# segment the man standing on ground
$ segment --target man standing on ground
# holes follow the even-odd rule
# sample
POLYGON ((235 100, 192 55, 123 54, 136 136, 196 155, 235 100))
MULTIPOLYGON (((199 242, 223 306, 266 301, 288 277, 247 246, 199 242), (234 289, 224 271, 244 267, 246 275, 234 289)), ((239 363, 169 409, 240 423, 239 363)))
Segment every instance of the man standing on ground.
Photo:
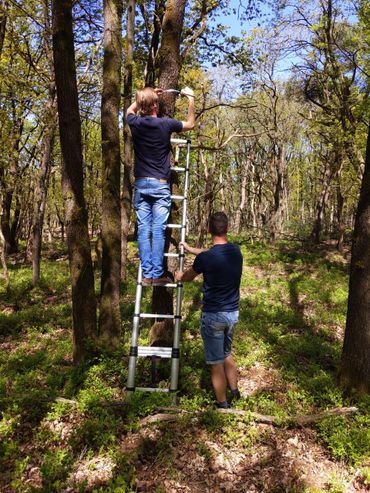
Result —
POLYGON ((171 147, 170 140, 172 132, 181 132, 194 128, 195 120, 194 97, 193 92, 189 87, 180 92, 188 98, 188 114, 187 121, 183 122, 170 118, 164 118, 158 117, 158 96, 164 91, 147 87, 136 92, 136 101, 127 109, 126 118, 132 134, 135 157, 134 174, 135 178, 134 191, 134 207, 136 212, 138 224, 138 245, 143 277, 143 285, 163 286, 172 280, 164 276, 163 263, 165 240, 165 232, 171 205, 170 186, 170 157, 171 147))
POLYGON ((218 212, 211 215, 209 223, 209 231, 212 237, 213 245, 209 250, 194 248, 183 242, 185 251, 197 255, 192 267, 184 272, 176 271, 175 276, 176 281, 192 281, 197 275, 202 274, 204 279, 203 288, 203 301, 201 323, 201 334, 203 339, 206 361, 210 365, 212 383, 217 400, 216 405, 220 408, 226 408, 230 407, 226 396, 227 384, 231 391, 231 400, 240 398, 240 393, 237 386, 237 369, 231 353, 232 341, 234 328, 238 320, 239 310, 240 285, 243 259, 238 246, 228 242, 227 236, 228 224, 227 216, 222 212, 218 212))

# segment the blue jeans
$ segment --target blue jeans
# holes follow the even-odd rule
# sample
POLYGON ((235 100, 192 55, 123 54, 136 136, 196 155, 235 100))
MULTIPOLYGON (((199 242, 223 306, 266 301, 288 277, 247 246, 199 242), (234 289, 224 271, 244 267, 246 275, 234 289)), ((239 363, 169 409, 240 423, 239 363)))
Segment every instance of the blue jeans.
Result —
POLYGON ((230 355, 231 351, 234 328, 238 320, 239 315, 239 311, 227 312, 223 312, 203 312, 201 319, 201 334, 203 339, 206 361, 207 364, 216 364, 223 363, 226 357, 230 355))
POLYGON ((138 246, 142 269, 143 278, 154 279, 162 277, 164 272, 163 265, 166 226, 171 206, 170 186, 166 183, 162 183, 156 179, 141 178, 136 180, 134 186, 134 208, 136 212, 138 224, 138 246))

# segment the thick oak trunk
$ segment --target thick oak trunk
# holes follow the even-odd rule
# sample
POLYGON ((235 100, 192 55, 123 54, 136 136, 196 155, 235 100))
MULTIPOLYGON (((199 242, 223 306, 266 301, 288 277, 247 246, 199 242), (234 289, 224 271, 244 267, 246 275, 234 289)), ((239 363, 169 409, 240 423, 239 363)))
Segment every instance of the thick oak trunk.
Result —
POLYGON ((72 0, 53 0, 53 48, 57 95, 61 151, 62 155, 62 185, 65 208, 65 218, 72 289, 72 304, 73 324, 74 360, 77 364, 86 356, 89 344, 96 335, 96 300, 94 290, 94 282, 88 226, 88 220, 83 188, 82 143, 76 76, 72 15, 72 0))
POLYGON ((370 130, 367 139, 366 159, 355 223, 350 271, 348 306, 345 334, 340 374, 340 381, 343 386, 349 389, 354 388, 362 392, 370 393, 370 313, 369 309, 370 303, 370 130))
MULTIPOLYGON (((161 44, 158 51, 159 87, 163 89, 176 89, 178 86, 178 81, 181 68, 180 45, 184 19, 184 15, 186 0, 167 0, 166 9, 163 20, 161 44)), ((173 299, 172 290, 159 287, 153 288, 152 305, 152 313, 167 314, 173 314, 173 299)), ((156 345, 171 345, 173 323, 169 320, 164 320, 155 324, 155 329, 151 333, 151 344, 156 345)), ((175 107, 175 97, 170 93, 161 98, 161 115, 173 116, 175 107)), ((172 208, 170 221, 174 223, 180 223, 180 216, 178 207, 176 205, 172 208)), ((178 238, 172 236, 170 231, 168 230, 166 249, 170 249, 178 243, 178 238)), ((177 177, 172 178, 172 193, 176 194, 180 193, 177 184, 177 177)), ((173 273, 177 267, 177 262, 170 258, 168 265, 168 270, 173 273)))
POLYGON ((120 198, 120 151, 119 120, 121 73, 121 36, 122 4, 120 0, 104 0, 104 52, 102 101, 101 105, 103 170, 102 187, 102 221, 101 234, 103 250, 102 257, 101 296, 99 319, 99 337, 101 344, 115 348, 118 344, 121 331, 120 300, 121 258, 121 221, 120 198))

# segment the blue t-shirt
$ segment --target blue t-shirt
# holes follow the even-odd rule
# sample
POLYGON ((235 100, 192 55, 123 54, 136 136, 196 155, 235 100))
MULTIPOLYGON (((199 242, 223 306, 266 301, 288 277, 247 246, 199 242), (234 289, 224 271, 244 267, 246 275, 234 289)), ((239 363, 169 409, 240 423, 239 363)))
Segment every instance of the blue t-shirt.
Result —
POLYGON ((198 274, 202 273, 204 278, 203 289, 203 312, 235 311, 239 309, 239 292, 242 270, 243 259, 239 247, 231 243, 215 245, 208 250, 197 255, 193 264, 193 270, 198 274))
POLYGON ((174 119, 149 116, 141 116, 130 113, 127 117, 127 122, 130 126, 133 142, 135 156, 134 177, 149 177, 170 179, 170 151, 171 149, 170 140, 172 132, 181 132, 183 128, 182 122, 174 119))

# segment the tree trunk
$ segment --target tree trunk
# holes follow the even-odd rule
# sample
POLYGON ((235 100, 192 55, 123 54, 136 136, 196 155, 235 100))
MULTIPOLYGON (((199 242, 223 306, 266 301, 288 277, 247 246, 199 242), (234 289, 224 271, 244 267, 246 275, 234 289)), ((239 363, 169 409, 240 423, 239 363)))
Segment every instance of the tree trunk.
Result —
MULTIPOLYGON (((158 52, 159 86, 163 89, 177 89, 179 76, 181 67, 180 46, 184 19, 184 15, 186 0, 167 0, 166 9, 163 20, 161 44, 158 52)), ((173 299, 172 290, 161 287, 154 287, 152 298, 152 313, 167 314, 173 314, 173 299)), ((155 324, 155 330, 151 332, 151 345, 171 345, 172 333, 173 325, 172 320, 166 319, 155 324)), ((175 95, 168 93, 161 98, 161 115, 173 116, 175 107, 175 95)), ((171 213, 171 217, 170 221, 176 223, 180 222, 180 217, 177 207, 173 207, 171 213)), ((167 247, 175 245, 177 241, 171 234, 171 230, 167 230, 167 247)), ((173 273, 179 264, 170 257, 168 264, 168 270, 173 273)), ((172 193, 178 194, 176 178, 172 182, 172 193)))
POLYGON ((121 36, 122 4, 121 0, 104 0, 104 53, 102 101, 101 105, 103 170, 102 185, 102 224, 101 229, 102 247, 102 262, 101 295, 99 319, 99 339, 102 344, 114 348, 118 346, 121 329, 120 302, 121 250, 121 221, 120 198, 120 149, 119 122, 121 71, 121 36))
POLYGON ((316 216, 311 234, 311 238, 314 243, 317 244, 320 242, 320 236, 322 228, 322 224, 326 207, 328 202, 331 185, 334 175, 332 167, 332 163, 330 161, 325 163, 325 168, 320 195, 316 204, 316 216))
POLYGON ((275 157, 276 161, 276 165, 275 169, 276 177, 274 192, 274 201, 272 213, 270 222, 271 226, 270 233, 270 238, 273 243, 276 240, 277 236, 281 229, 282 219, 282 209, 284 192, 285 182, 286 165, 285 152, 285 147, 283 144, 279 149, 277 156, 275 157))
POLYGON ((242 217, 246 201, 246 194, 247 178, 247 174, 246 170, 243 170, 242 173, 240 188, 240 200, 239 205, 236 212, 235 219, 235 230, 237 234, 240 234, 241 232, 242 221, 242 217))
MULTIPOLYGON (((196 243, 197 247, 203 247, 205 242, 208 231, 208 224, 213 202, 213 184, 212 180, 214 175, 214 164, 209 170, 207 162, 207 158, 201 150, 200 152, 200 160, 203 166, 204 188, 201 212, 198 230, 198 235, 196 243)), ((213 163, 215 163, 215 157, 213 163)))
POLYGON ((58 108, 60 139, 62 158, 62 185, 65 208, 65 218, 71 277, 72 292, 73 336, 74 347, 73 356, 75 364, 79 362, 87 355, 89 344, 96 335, 96 300, 94 290, 94 282, 88 226, 88 220, 83 188, 82 143, 76 76, 72 13, 72 0, 53 0, 53 46, 58 108))
MULTIPOLYGON (((184 15, 186 0, 167 0, 166 9, 163 20, 161 44, 158 53, 159 83, 159 87, 165 89, 177 89, 181 67, 180 46, 184 19, 184 15)), ((173 116, 175 107, 175 95, 168 93, 161 96, 161 114, 169 116, 173 116)))
POLYGON ((370 302, 370 131, 368 132, 365 167, 356 215, 352 247, 347 318, 340 374, 340 383, 348 389, 354 388, 362 392, 370 393, 370 314, 369 310, 370 302))
POLYGON ((40 171, 34 195, 34 208, 32 220, 31 233, 32 265, 33 272, 32 281, 33 287, 38 284, 40 277, 40 265, 42 241, 42 235, 45 209, 51 166, 52 156, 55 134, 57 123, 57 115, 55 91, 55 84, 53 60, 51 47, 49 13, 49 0, 44 0, 43 8, 44 12, 45 31, 44 38, 44 48, 48 60, 50 81, 49 84, 49 96, 46 109, 45 128, 46 126, 42 144, 42 153, 40 171))
POLYGON ((17 116, 16 111, 16 101, 12 99, 12 128, 10 136, 10 163, 6 170, 0 166, 0 179, 2 194, 2 212, 0 224, 4 239, 4 246, 6 255, 18 252, 18 247, 17 236, 19 213, 19 203, 14 208, 13 221, 11 215, 13 198, 16 193, 17 184, 19 179, 19 164, 20 144, 24 126, 24 116, 17 116))
POLYGON ((155 0, 155 6, 153 22, 153 29, 150 48, 147 62, 145 70, 145 86, 153 87, 155 85, 156 73, 156 59, 158 51, 159 44, 162 25, 163 17, 165 10, 165 0, 155 0))
POLYGON ((41 167, 37 185, 35 189, 34 208, 31 231, 32 259, 32 268, 33 270, 32 283, 34 287, 38 284, 40 277, 40 265, 42 241, 42 234, 44 217, 51 165, 52 153, 56 127, 56 109, 54 101, 50 101, 52 105, 50 109, 50 114, 53 110, 54 114, 49 116, 53 118, 49 123, 49 127, 46 131, 43 140, 43 153, 41 161, 41 167))
POLYGON ((5 39, 6 30, 7 16, 7 4, 6 0, 0 0, 0 60, 5 39))
MULTIPOLYGON (((124 164, 123 183, 121 201, 122 226, 121 235, 121 278, 126 280, 127 274, 127 261, 128 239, 132 202, 132 181, 133 161, 132 142, 131 135, 128 124, 125 122, 123 131, 124 153, 124 164)), ((126 40, 124 76, 124 115, 131 104, 133 64, 134 30, 135 20, 135 0, 128 0, 127 10, 126 33, 126 40)))

